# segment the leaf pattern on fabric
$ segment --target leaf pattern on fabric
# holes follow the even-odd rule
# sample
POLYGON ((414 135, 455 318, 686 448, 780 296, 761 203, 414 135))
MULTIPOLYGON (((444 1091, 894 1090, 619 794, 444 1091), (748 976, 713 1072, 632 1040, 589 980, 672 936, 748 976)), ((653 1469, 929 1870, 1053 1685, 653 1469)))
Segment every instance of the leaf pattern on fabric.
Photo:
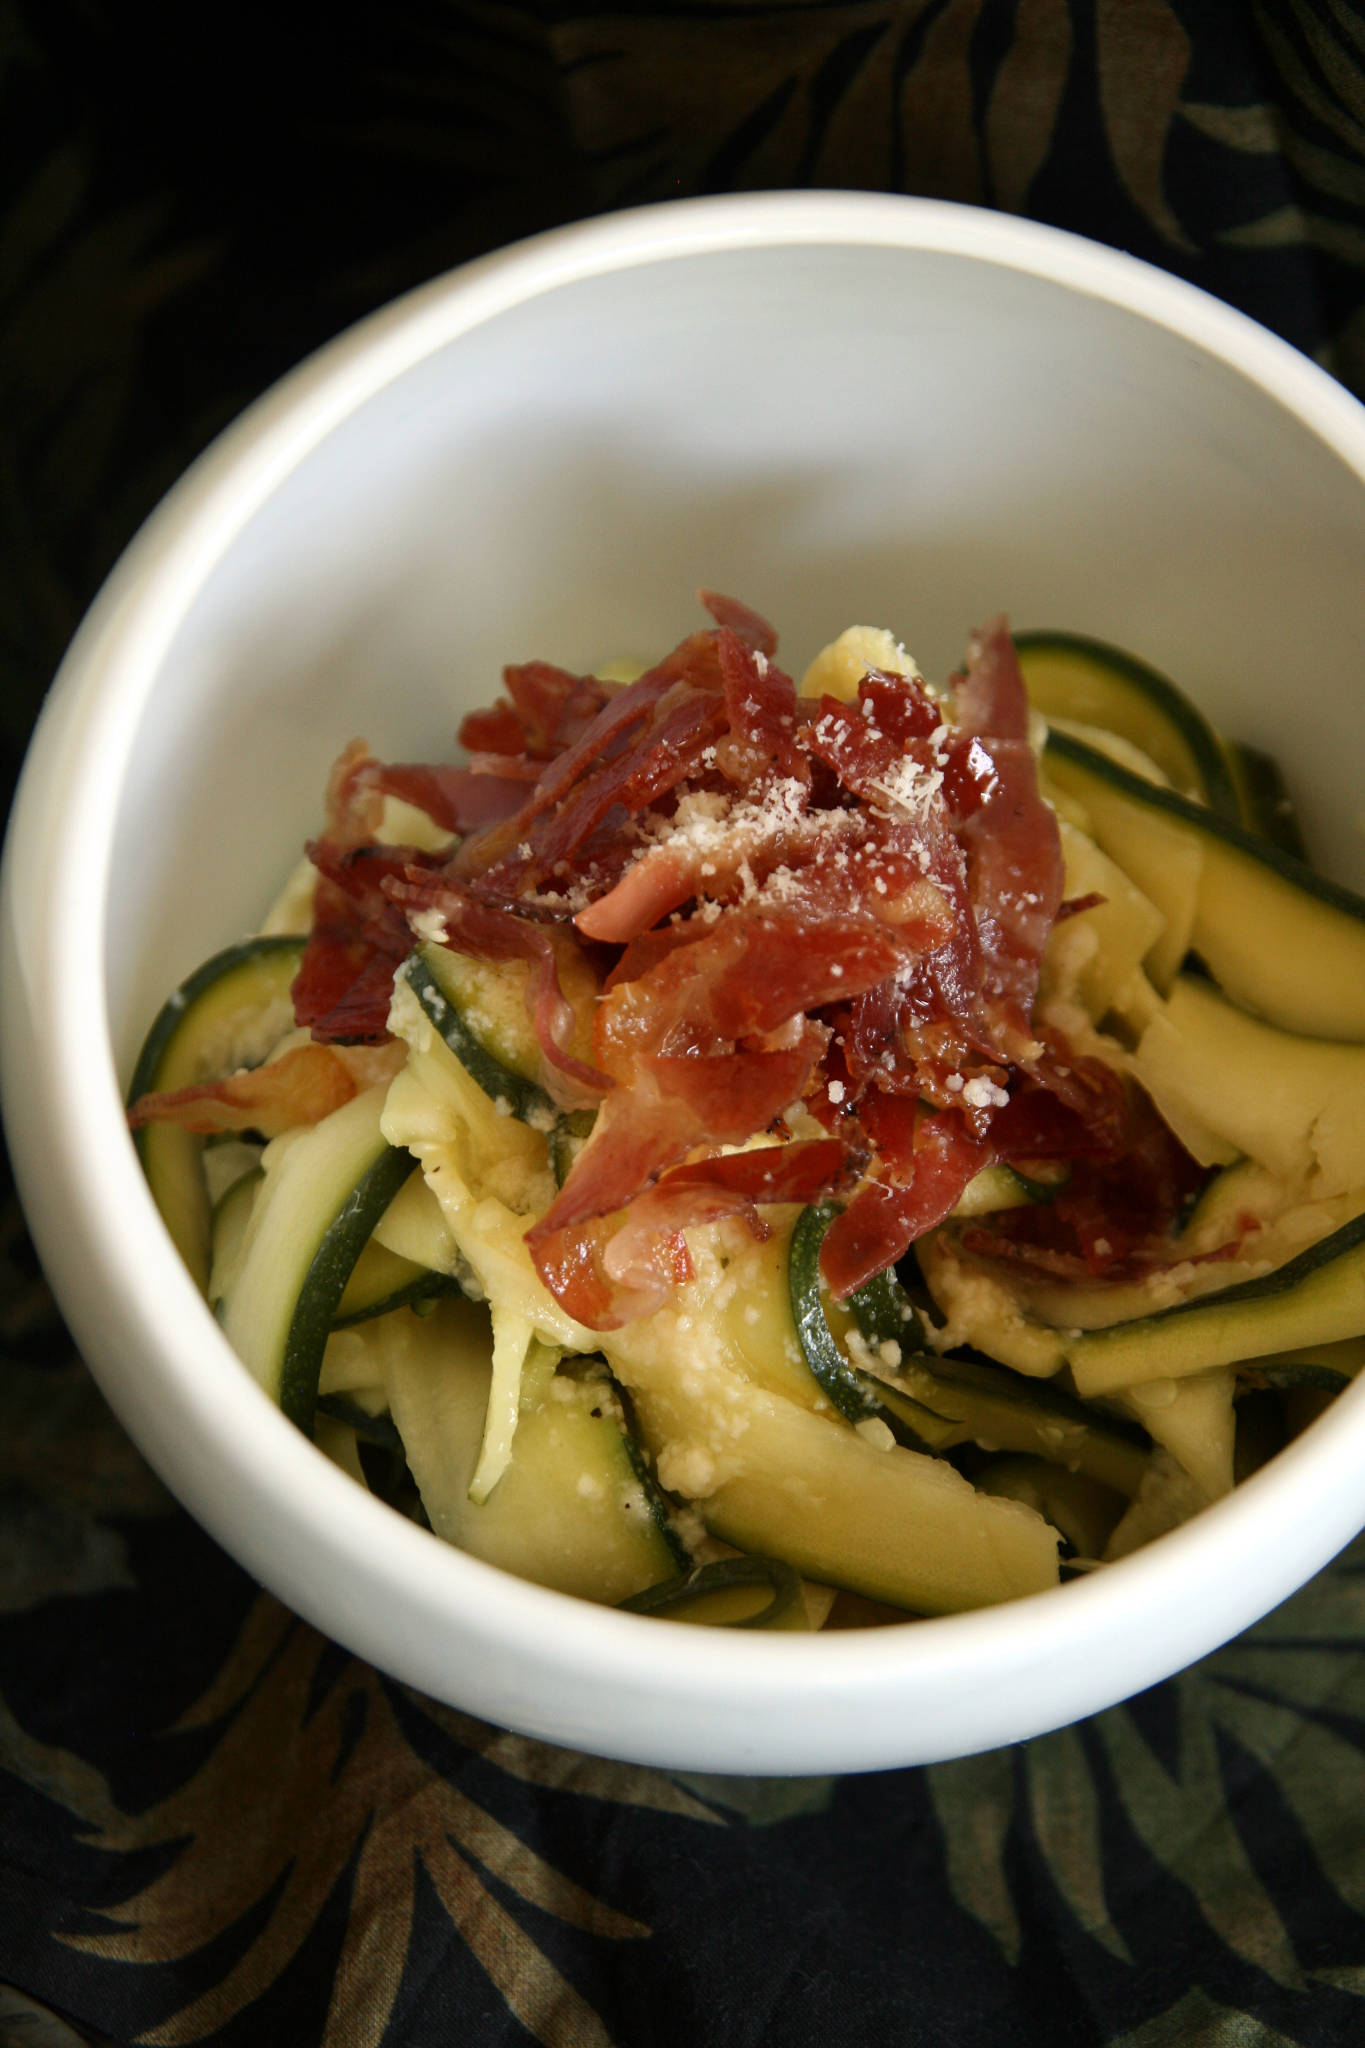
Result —
MULTIPOLYGON (((1341 1929, 1355 1949, 1365 1928, 1365 1864, 1360 1851, 1359 1815, 1365 1808, 1365 1546, 1364 1541, 1287 1604, 1226 1648, 1150 1694, 1017 1750, 931 1767, 926 1774, 944 1841, 948 1879, 958 1902, 1016 1961, 1025 1902, 1018 1892, 1019 1857, 1009 1852, 1023 1837, 1075 1920, 1121 1960, 1143 1963, 1133 1932, 1148 1879, 1115 1852, 1115 1819, 1130 1827, 1187 1912, 1200 1916, 1221 1947, 1279 1985, 1300 1993, 1319 1980, 1349 1991, 1365 1990, 1365 1977, 1354 1958, 1325 1966, 1316 1951, 1320 1938, 1300 1908, 1295 1928, 1283 1916, 1290 1883, 1334 1899, 1341 1929)), ((1130 2038, 1148 2048, 1183 2041, 1170 2014, 1130 2038)), ((1224 2042, 1211 2013, 1200 2018, 1210 2041, 1224 2042)))
POLYGON ((1050 145, 1075 41, 1065 0, 1019 0, 985 11, 980 0, 908 0, 891 7, 855 0, 844 6, 782 6, 701 13, 686 7, 579 17, 556 28, 553 40, 564 71, 570 120, 594 169, 599 203, 613 205, 685 192, 833 184, 895 189, 963 200, 1021 205, 1050 145))
POLYGON ((1005 1871, 1005 1846, 1015 1807, 1015 1751, 1001 1749, 935 1766, 926 1773, 930 1797, 944 1837, 947 1877, 953 1895, 965 1913, 977 1921, 996 1939, 1010 1964, 1018 1961, 1022 1939, 1019 1914, 1005 1871))
POLYGON ((1074 1919, 1122 1962, 1132 1961, 1128 1946, 1113 1924, 1106 1897, 1101 1832, 1101 1804, 1099 1791, 1086 1765, 1083 1738, 1078 1730, 1070 1727, 1034 1741, 1024 1751, 1032 1832, 1039 1852, 1074 1919))
POLYGON ((1293 2038, 1243 2012, 1234 2012, 1196 1987, 1163 2013, 1135 2030, 1115 2037, 1110 2048, 1299 2048, 1293 2038))
POLYGON ((1018 0, 1012 41, 992 87, 983 127, 992 203, 1012 212, 1023 211, 1050 148, 1072 65, 1075 38, 1067 0, 1018 0))
MULTIPOLYGON (((225 1724, 202 1767, 170 1796, 137 1814, 119 1812, 94 1774, 64 1756, 42 1760, 27 1743, 28 1770, 84 1819, 99 1849, 124 1855, 175 1847, 158 1878, 104 1913, 105 1929, 65 1935, 68 1946, 110 1962, 145 1965, 188 1960, 268 1906, 262 1925, 224 1976, 138 2040, 159 2048, 200 2040, 246 2013, 297 1956, 335 1887, 349 1875, 348 1915, 323 2036, 324 2048, 378 2048, 408 1966, 419 1870, 519 2022, 546 2048, 606 2048, 608 2037, 592 2008, 542 1951, 501 1892, 588 1935, 614 1941, 643 1939, 650 1930, 592 1896, 425 1760, 405 1740, 393 1690, 369 1668, 346 1658, 264 1596, 254 1607, 235 1650, 181 1727, 225 1724), (222 1816, 238 1816, 233 1835, 224 1841, 222 1816)), ((692 1812, 695 1803, 651 1785, 651 1802, 692 1812)), ((598 1769, 598 1796, 608 1791, 605 1771, 598 1769)), ((620 1771, 612 1772, 612 1793, 621 1796, 620 1771)), ((427 1712, 409 1695, 407 1712, 427 1712)))
POLYGON ((1214 1725, 1206 1711, 1199 1680, 1175 1681, 1179 1703, 1181 1755, 1180 1771, 1173 1773, 1147 1748, 1127 1708, 1118 1708, 1098 1718, 1097 1729, 1128 1816, 1153 1859, 1168 1871, 1178 1871, 1194 1907, 1233 1951, 1280 1983, 1297 1987, 1303 1981, 1289 1933, 1261 1883, 1225 1799, 1214 1725))
POLYGON ((1126 191, 1159 233, 1176 248, 1189 252, 1195 246, 1176 218, 1165 193, 1163 171, 1171 122, 1178 106, 1189 62, 1190 40, 1167 0, 1095 0, 1099 100, 1111 153, 1126 191))
POLYGON ((38 1367, 19 1357, 0 1357, 0 1509, 6 1537, 0 1544, 0 1615, 31 1612, 58 1595, 90 1595, 135 1585, 123 1539, 112 1518, 143 1519, 171 1514, 173 1502, 128 1441, 111 1425, 108 1410, 83 1364, 71 1352, 44 1284, 22 1278, 23 1261, 7 1259, 0 1248, 0 1290, 8 1278, 15 1290, 0 1313, 11 1341, 21 1336, 31 1349, 45 1331, 69 1354, 65 1362, 38 1367))

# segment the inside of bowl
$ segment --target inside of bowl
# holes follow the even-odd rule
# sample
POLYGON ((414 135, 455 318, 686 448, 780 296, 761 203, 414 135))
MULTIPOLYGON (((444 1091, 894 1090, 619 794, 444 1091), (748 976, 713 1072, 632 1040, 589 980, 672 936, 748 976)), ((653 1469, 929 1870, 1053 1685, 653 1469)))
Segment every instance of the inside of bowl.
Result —
POLYGON ((108 920, 111 1022, 124 1073, 164 992, 204 955, 251 928, 318 819, 328 762, 357 734, 389 759, 447 757, 462 712, 496 696, 501 663, 539 655, 575 667, 661 651, 702 619, 692 594, 703 583, 739 595, 774 619, 794 669, 850 621, 890 625, 934 676, 949 671, 971 625, 1002 609, 1021 627, 1060 626, 1116 640, 1170 672, 1232 733, 1277 754, 1309 819, 1315 854, 1345 880, 1365 881, 1365 850, 1354 826, 1362 718, 1353 665, 1365 635, 1365 490, 1358 475, 1274 397, 1183 334, 1057 280, 933 250, 811 245, 676 257, 553 287, 464 331, 453 312, 446 336, 389 375, 354 341, 304 372, 303 391, 333 393, 332 424, 299 451, 268 424, 240 435, 236 473, 252 484, 213 503, 222 542, 149 679, 117 825, 108 920))

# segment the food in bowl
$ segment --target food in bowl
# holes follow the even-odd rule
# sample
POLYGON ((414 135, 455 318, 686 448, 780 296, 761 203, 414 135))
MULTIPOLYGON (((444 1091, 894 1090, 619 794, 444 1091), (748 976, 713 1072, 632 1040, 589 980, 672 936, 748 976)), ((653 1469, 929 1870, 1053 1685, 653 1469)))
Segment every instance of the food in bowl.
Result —
POLYGON ((764 618, 707 593, 712 622, 645 670, 576 675, 537 660, 505 670, 506 696, 463 722, 466 765, 382 764, 356 741, 333 769, 323 830, 257 939, 209 962, 164 1008, 137 1069, 130 1113, 161 1212, 239 1354, 290 1415, 358 1478, 474 1555, 561 1590, 658 1613, 791 1627, 986 1607, 1129 1551, 1228 1491, 1352 1375, 1365 1353, 1365 903, 1307 869, 1271 762, 1220 737, 1164 677, 1098 643, 989 625, 940 692, 887 631, 849 628, 792 683, 764 618))

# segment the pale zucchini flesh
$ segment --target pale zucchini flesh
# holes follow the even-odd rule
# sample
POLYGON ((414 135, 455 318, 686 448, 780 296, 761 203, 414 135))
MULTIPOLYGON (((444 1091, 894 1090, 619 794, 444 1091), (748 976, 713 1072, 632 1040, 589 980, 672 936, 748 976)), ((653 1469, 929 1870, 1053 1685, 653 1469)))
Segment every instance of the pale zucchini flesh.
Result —
POLYGON ((274 1141, 262 1159, 264 1182, 256 1197, 233 1284, 225 1293, 220 1312, 225 1334, 258 1381, 304 1430, 311 1430, 320 1360, 345 1284, 378 1219, 417 1162, 409 1154, 390 1148, 379 1125, 386 1089, 380 1086, 362 1092, 315 1126, 274 1141))
MULTIPOLYGON (((257 938, 226 949, 208 960, 167 998, 144 1043, 127 1093, 130 1105, 145 1094, 167 1092, 224 1078, 242 1067, 260 1063, 294 1022, 290 990, 302 957, 303 940, 295 936, 257 938)), ((211 1258, 211 1207, 202 1164, 203 1138, 167 1121, 143 1125, 133 1136, 148 1183, 177 1250, 202 1291, 207 1291, 211 1258)))
POLYGON ((470 1496, 488 1404, 490 1370, 487 1314, 470 1303, 446 1302, 425 1319, 394 1318, 381 1357, 391 1408, 434 1532, 475 1556, 537 1583, 599 1602, 615 1603, 678 1572, 680 1552, 658 1518, 631 1458, 621 1414, 605 1379, 581 1382, 553 1376, 544 1386, 541 1399, 518 1418, 513 1454, 497 1484, 481 1503, 470 1496))
POLYGON ((506 979, 443 946, 425 943, 408 961, 402 972, 425 1013, 455 1057, 502 1114, 512 1116, 548 1132, 557 1120, 557 1109, 537 1078, 540 1057, 525 1017, 524 1006, 507 1001, 506 979))
POLYGON ((1245 1013, 1202 979, 1183 975, 1137 1045, 1132 1069, 1161 1109, 1168 1100, 1199 1117, 1238 1154, 1254 1160, 1285 1182, 1302 1184, 1317 1199, 1365 1186, 1365 1044, 1340 1043, 1291 1033, 1245 1013))
POLYGON ((1078 1391, 1085 1397, 1255 1359, 1296 1345, 1333 1343, 1365 1332, 1365 1218, 1362 1214, 1307 1251, 1261 1277, 1142 1318, 1071 1338, 1064 1347, 1078 1391))
MULTIPOLYGON (((1187 863, 1196 878, 1186 951, 1195 950, 1228 998, 1288 1032, 1358 1043, 1365 1040, 1365 901, 1262 840, 1172 791, 1153 787, 1066 734, 1052 733, 1045 754, 1046 775, 1086 807, 1098 843, 1165 912, 1160 863, 1187 863)), ((1172 974, 1181 960, 1162 959, 1172 974)))
POLYGON ((1226 757, 1217 735, 1200 711, 1169 679, 1147 664, 1100 640, 1058 632, 1036 631, 1016 634, 1015 642, 1030 701, 1045 717, 1078 721, 1120 736, 1147 754, 1175 788, 1228 817, 1238 819, 1242 814, 1226 757))
POLYGON ((1057 1584, 1057 1533, 1026 1507, 981 1495, 945 1461, 893 1444, 886 1448, 870 1443, 854 1429, 742 1382, 727 1389, 718 1409, 745 1420, 744 1433, 730 1445, 715 1435, 716 1404, 664 1386, 634 1391, 635 1412, 653 1449, 688 1441, 712 1459, 712 1485, 694 1501, 709 1531, 738 1548, 781 1557, 806 1577, 925 1615, 990 1605, 1057 1584))

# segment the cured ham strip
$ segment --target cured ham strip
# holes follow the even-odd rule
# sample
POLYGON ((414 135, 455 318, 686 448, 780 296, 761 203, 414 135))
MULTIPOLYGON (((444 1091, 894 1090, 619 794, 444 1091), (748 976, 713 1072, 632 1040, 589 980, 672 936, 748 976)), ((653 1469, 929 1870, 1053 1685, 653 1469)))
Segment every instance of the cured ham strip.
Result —
POLYGON ((969 883, 983 962, 983 995, 997 1016, 997 1039, 1003 1051, 1026 1062, 1031 1056, 1030 1014, 1035 996, 1043 952, 1063 895, 1064 870, 1057 820, 1038 792, 1035 765, 1027 743, 1028 703, 1015 648, 1002 618, 972 638, 966 678, 955 679, 955 705, 961 737, 955 742, 945 780, 950 802, 959 815, 959 837, 967 856, 969 883))
POLYGON ((622 1224, 603 1245, 602 1271, 616 1289, 628 1289, 633 1297, 656 1289, 663 1280, 666 1293, 678 1284, 679 1256, 687 1257, 683 1229, 736 1218, 760 1241, 769 1234, 756 1206, 761 1203, 818 1201, 843 1189, 856 1174, 857 1167, 838 1140, 812 1140, 724 1155, 675 1167, 632 1203, 622 1224))
POLYGON ((740 1143, 765 1130, 803 1092, 827 1036, 806 1015, 841 989, 875 985, 895 963, 895 950, 876 929, 852 920, 810 936, 798 922, 733 916, 692 944, 667 953, 639 980, 619 984, 603 1002, 596 1029, 598 1057, 605 1070, 630 1083, 608 1099, 560 1194, 526 1238, 534 1256, 564 1230, 624 1207, 697 1144, 740 1143), (777 1047, 760 1043, 793 1028, 796 1042, 777 1047))
POLYGON ((643 932, 628 943, 604 981, 603 988, 605 994, 620 983, 637 980, 681 947, 692 944, 698 936, 696 929, 685 923, 676 923, 643 932))
POLYGON ((592 1133, 550 1209, 526 1234, 532 1250, 559 1230, 622 1209, 671 1166, 702 1144, 741 1143, 773 1122, 798 1097, 812 1066, 816 1049, 804 1043, 788 1051, 731 1051, 699 1056, 641 1055, 632 1091, 616 1090, 603 1104, 592 1133))
POLYGON ((1073 1054, 1063 1043, 1054 1040, 1012 1093, 1010 1101, 997 1114, 992 1129, 998 1157, 1027 1169, 1027 1161, 1039 1159, 1119 1158, 1134 1140, 1133 1096, 1113 1070, 1097 1059, 1073 1054))
POLYGON ((671 1242, 687 1227, 739 1216, 757 1237, 768 1235, 756 1204, 815 1202, 844 1189, 857 1171, 856 1163, 839 1140, 823 1139, 767 1146, 675 1166, 631 1204, 626 1221, 605 1245, 603 1267, 612 1279, 626 1280, 650 1257, 656 1240, 671 1242))
POLYGON ((547 662, 537 660, 505 667, 503 677, 509 700, 467 715, 459 730, 459 741, 470 753, 529 754, 544 762, 579 739, 610 693, 609 687, 593 676, 579 676, 547 662))
POLYGON ((893 941, 869 921, 848 917, 831 919, 812 930, 800 916, 776 917, 732 912, 688 946, 675 948, 637 980, 618 983, 600 1008, 596 1031, 599 1060, 613 1073, 637 1052, 669 1044, 675 1036, 699 1044, 762 1038, 817 1008, 873 987, 895 969, 899 956, 893 941))
POLYGON ((209 1135, 227 1132, 258 1131, 268 1139, 292 1127, 317 1124, 364 1089, 391 1078, 403 1062, 403 1047, 391 1046, 376 1050, 309 1043, 291 1048, 276 1059, 218 1081, 140 1097, 127 1112, 130 1128, 166 1121, 192 1133, 209 1135))
POLYGON ((393 977, 402 955, 384 955, 360 940, 348 942, 332 938, 325 929, 314 928, 300 974, 292 985, 296 1023, 310 1028, 318 1042, 379 1045, 388 1038, 387 1020, 393 992, 393 977))
POLYGON ((531 661, 504 669, 504 682, 520 720, 527 752, 547 759, 578 741, 612 693, 596 676, 578 676, 543 661, 531 661))
POLYGON ((538 782, 545 765, 526 752, 512 754, 470 752, 468 765, 470 773, 481 776, 490 776, 510 782, 524 785, 538 782))
POLYGON ((878 1178, 867 1182, 831 1224, 821 1245, 821 1273, 834 1296, 841 1299, 903 1256, 913 1242, 946 1219, 973 1176, 992 1160, 990 1141, 972 1137, 957 1116, 945 1114, 920 1119, 906 1181, 894 1186, 878 1178))
POLYGON ((966 673, 952 678, 956 722, 962 731, 999 740, 1028 742, 1029 706, 1015 648, 1004 615, 998 615, 970 637, 966 673))
POLYGON ((338 854, 372 844, 382 819, 382 796, 374 784, 374 772, 380 766, 363 740, 355 739, 345 747, 330 770, 324 801, 325 829, 323 838, 338 854))
POLYGON ((779 639, 776 631, 766 618, 739 600, 702 587, 697 593, 698 600, 720 627, 727 628, 754 650, 770 658, 776 651, 779 639))
POLYGON ((386 1038, 393 974, 413 943, 404 917, 383 892, 385 881, 436 858, 414 848, 367 845, 347 847, 331 839, 310 842, 306 851, 320 875, 315 893, 314 922, 292 991, 296 1024, 309 1028, 318 1040, 380 1043, 386 1038))
POLYGON ((894 814, 925 815, 942 782, 942 763, 934 736, 945 731, 942 712, 918 679, 868 671, 853 703, 827 697, 820 699, 818 714, 801 728, 801 744, 835 771, 844 787, 894 814))
POLYGON ((631 1262, 618 1258, 619 1273, 608 1272, 606 1258, 619 1227, 615 1220, 602 1218, 545 1236, 534 1250, 535 1264, 548 1289, 569 1315, 589 1329, 607 1331, 657 1311, 679 1287, 694 1277, 694 1268, 682 1233, 654 1234, 631 1262))
POLYGON ((657 705, 684 679, 712 694, 720 690, 713 632, 692 635, 661 663, 607 700, 576 741, 549 762, 534 791, 520 811, 504 825, 470 840, 461 851, 459 871, 464 876, 482 874, 509 855, 525 838, 542 814, 561 805, 578 783, 615 761, 637 728, 650 721, 657 705))
POLYGON ((470 753, 488 753, 516 755, 524 751, 526 744, 525 730, 514 706, 505 700, 467 715, 458 729, 458 742, 470 753))
POLYGON ((962 1245, 977 1256, 999 1258, 1044 1274, 1069 1278, 1139 1278, 1171 1262, 1171 1236, 1182 1208, 1209 1178, 1162 1122, 1146 1098, 1136 1091, 1127 1100, 1126 1130, 1121 1148, 1105 1156, 1083 1157, 1072 1161, 1069 1178, 1050 1202, 1002 1212, 963 1230, 962 1245))
MULTIPOLYGON (((387 794, 399 797, 425 811, 445 830, 461 835, 482 830, 507 818, 525 802, 525 778, 514 772, 518 756, 507 755, 507 771, 418 764, 376 764, 370 785, 387 794)), ((482 757, 488 763, 501 759, 495 754, 482 757)))
POLYGON ((750 1149, 676 1167, 663 1177, 654 1192, 661 1195, 700 1187, 720 1189, 750 1203, 812 1203, 841 1193, 863 1160, 838 1138, 800 1140, 750 1149))
POLYGON ((723 703, 712 695, 685 688, 665 700, 640 741, 614 761, 601 763, 532 839, 534 856, 530 866, 542 875, 555 872, 559 864, 577 853, 597 826, 618 806, 628 816, 634 817, 679 784, 723 731, 725 716, 723 703))
POLYGON ((777 777, 809 789, 811 781, 811 759, 798 740, 797 700, 794 682, 769 659, 769 654, 746 642, 737 632, 724 625, 717 641, 729 730, 717 753, 717 764, 727 779, 747 789, 777 777))
POLYGON ((698 853, 680 846, 665 845, 648 850, 628 868, 613 888, 577 914, 575 924, 587 939, 622 945, 653 933, 652 928, 695 895, 701 862, 698 853))
POLYGON ((1023 742, 998 743, 993 750, 994 773, 986 799, 961 828, 983 965, 983 993, 987 1002, 997 1006, 1003 1024, 1015 1043, 1004 1047, 1025 1060, 1030 1037, 1029 1018, 1036 992, 1042 956, 1063 892, 1063 863, 1055 817, 1038 795, 1033 759, 1023 742))
POLYGON ((858 1169, 858 1161, 838 1140, 812 1140, 725 1155, 677 1166, 632 1202, 621 1224, 599 1217, 580 1226, 542 1232, 539 1225, 532 1256, 547 1286, 569 1313, 588 1327, 606 1330, 658 1309, 694 1272, 682 1230, 732 1217, 740 1218, 757 1235, 767 1234, 755 1204, 773 1202, 813 1202, 841 1192, 858 1169))
MULTIPOLYGON (((611 887, 577 914, 574 923, 587 937, 622 944, 642 936, 663 918, 695 897, 711 906, 772 899, 791 903, 812 893, 813 871, 843 836, 847 813, 808 813, 804 786, 796 777, 771 781, 761 799, 732 798, 707 789, 688 793, 678 802, 671 817, 654 824, 655 842, 644 846, 611 887)), ((836 902, 854 900, 847 880, 831 873, 820 876, 825 889, 821 912, 836 902)))

